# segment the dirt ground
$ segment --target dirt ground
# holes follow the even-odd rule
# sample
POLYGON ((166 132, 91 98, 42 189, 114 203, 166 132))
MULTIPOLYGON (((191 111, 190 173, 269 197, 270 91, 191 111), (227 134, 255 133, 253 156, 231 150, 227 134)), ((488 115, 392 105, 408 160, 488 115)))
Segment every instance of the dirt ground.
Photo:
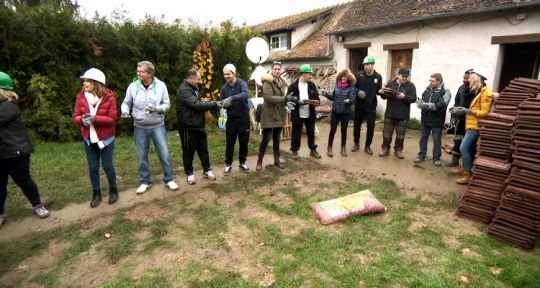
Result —
MULTIPOLYGON (((381 125, 377 124, 372 146, 374 154, 370 156, 363 151, 363 146, 365 142, 365 124, 361 133, 361 149, 355 153, 349 151, 353 144, 353 137, 352 122, 348 130, 347 157, 343 157, 339 153, 341 135, 339 129, 335 136, 334 145, 334 157, 330 158, 326 156, 329 126, 327 123, 317 123, 319 134, 315 137, 319 152, 322 156, 321 163, 325 164, 334 169, 347 171, 354 174, 359 179, 387 178, 394 180, 399 187, 404 191, 412 196, 417 195, 424 197, 432 197, 429 195, 461 195, 466 187, 454 183, 455 177, 449 174, 450 168, 434 166, 431 161, 432 142, 428 143, 428 154, 424 163, 416 164, 413 161, 418 151, 419 131, 407 131, 403 154, 405 158, 401 160, 394 157, 392 151, 389 157, 378 157, 382 140, 381 125)), ((195 185, 187 185, 184 175, 176 175, 181 190, 169 191, 164 184, 155 184, 150 191, 142 195, 137 195, 135 191, 137 186, 120 193, 120 200, 113 206, 101 205, 94 209, 88 209, 89 203, 71 204, 59 211, 51 211, 51 216, 46 220, 41 221, 31 216, 18 221, 9 221, 2 229, 0 235, 0 243, 14 240, 34 232, 47 231, 59 227, 68 226, 104 214, 113 212, 117 209, 129 207, 139 203, 150 201, 154 199, 163 199, 180 194, 198 191, 201 186, 210 183, 200 175, 196 175, 199 182, 195 185)), ((301 149, 298 154, 303 157, 308 157, 309 153, 306 135, 303 134, 301 149)), ((213 170, 218 177, 217 183, 223 182, 223 167, 215 165, 213 170)), ((290 140, 282 140, 280 148, 288 152, 290 146, 290 140)), ((254 172, 256 157, 249 157, 247 162, 254 172)), ((442 143, 452 143, 452 139, 449 135, 445 135, 442 143)), ((272 163, 271 156, 266 156, 263 163, 267 165, 272 163)), ((443 152, 442 161, 449 161, 450 155, 443 152)), ((256 133, 252 133, 252 137, 258 137, 256 133)), ((237 168, 232 173, 240 173, 237 168)), ((205 199, 199 199, 196 201, 205 201, 205 199)))
MULTIPOLYGON (((261 239, 257 231, 262 231, 266 225, 274 225, 286 235, 297 235, 307 228, 338 232, 344 227, 337 225, 321 226, 316 220, 278 215, 253 203, 253 196, 248 196, 237 190, 222 196, 206 186, 210 184, 239 179, 244 175, 237 169, 233 170, 232 176, 224 177, 222 167, 214 167, 218 179, 215 183, 203 179, 200 171, 196 174, 198 183, 190 186, 181 175, 176 175, 181 187, 179 191, 170 191, 162 184, 154 185, 149 192, 137 196, 134 188, 121 192, 119 201, 113 206, 103 204, 91 210, 88 203, 72 204, 59 211, 53 211, 47 220, 41 220, 31 217, 7 223, 0 232, 0 242, 14 241, 36 231, 46 231, 86 221, 81 230, 81 236, 88 235, 97 229, 111 224, 111 214, 119 209, 137 206, 124 212, 123 219, 128 222, 137 220, 147 224, 157 219, 173 219, 175 228, 168 230, 164 240, 175 244, 176 249, 159 251, 151 257, 142 252, 152 232, 147 228, 137 232, 136 238, 140 240, 132 254, 112 265, 103 265, 104 249, 94 245, 87 251, 77 256, 60 272, 60 286, 81 287, 97 287, 105 283, 117 280, 127 270, 130 281, 137 282, 155 267, 174 278, 183 279, 188 277, 177 271, 191 271, 190 262, 205 263, 212 267, 235 271, 240 274, 243 280, 254 282, 262 286, 272 285, 276 280, 271 268, 264 265, 257 257, 273 249, 269 240, 261 239), (247 204, 243 208, 229 214, 226 220, 227 231, 221 235, 225 248, 210 242, 199 245, 189 237, 197 222, 193 213, 182 213, 155 203, 154 199, 170 199, 170 208, 179 203, 186 203, 189 210, 207 206, 232 211, 241 202, 247 204), (250 215, 249 221, 253 227, 246 226, 244 215, 250 215)), ((256 189, 255 196, 279 207, 286 207, 295 201, 290 196, 282 192, 283 187, 294 187, 301 196, 319 195, 323 186, 325 197, 332 198, 351 179, 366 183, 378 178, 393 179, 403 192, 411 196, 421 196, 422 200, 460 195, 466 187, 457 185, 446 167, 435 167, 429 159, 420 166, 413 163, 418 147, 418 132, 408 131, 404 151, 405 159, 399 160, 392 155, 382 158, 377 155, 380 150, 381 136, 380 128, 376 131, 372 147, 375 153, 371 157, 361 150, 355 153, 349 152, 352 144, 348 145, 348 157, 341 156, 335 148, 333 159, 326 156, 326 144, 329 126, 321 122, 318 126, 320 135, 315 139, 322 157, 321 162, 328 165, 329 169, 291 173, 281 177, 275 182, 256 189)), ((42 254, 30 257, 0 278, 0 287, 43 287, 35 280, 52 269, 48 266, 55 262, 61 253, 70 247, 69 243, 54 240, 42 254)), ((443 213, 428 219, 418 212, 408 229, 412 232, 431 226, 445 227, 452 232, 444 240, 447 245, 459 247, 458 237, 465 234, 478 235, 482 233, 471 222, 455 218, 452 213, 443 213)), ((401 253, 414 256, 420 265, 430 266, 433 251, 425 251, 404 241, 401 253)), ((217 273, 211 269, 201 268, 197 275, 197 281, 214 278, 217 273)), ((368 265, 377 255, 359 254, 355 261, 368 265)), ((309 152, 304 134, 300 155, 306 158, 309 152)), ((466 257, 477 257, 475 251, 468 250, 463 252, 466 257)), ((291 143, 285 139, 281 144, 282 150, 287 150, 291 143)), ((250 157, 247 164, 254 170, 256 158, 250 157)), ((180 280, 173 286, 182 287, 189 286, 180 280)), ((264 160, 264 165, 272 164, 269 154, 264 160)), ((449 160, 449 155, 443 153, 443 160, 449 160)), ((352 143, 352 127, 348 138, 352 143)), ((451 142, 446 136, 442 143, 451 142)), ((361 141, 365 139, 363 130, 361 141)), ((339 131, 336 138, 339 144, 339 131)), ((387 205, 400 205, 394 202, 387 205)))

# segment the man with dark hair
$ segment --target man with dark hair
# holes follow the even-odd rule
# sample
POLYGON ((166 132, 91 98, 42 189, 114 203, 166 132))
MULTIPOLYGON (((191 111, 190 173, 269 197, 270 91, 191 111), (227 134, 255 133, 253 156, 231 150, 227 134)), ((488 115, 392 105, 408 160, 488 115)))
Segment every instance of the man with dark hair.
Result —
POLYGON ((216 176, 213 174, 209 159, 207 137, 205 130, 205 121, 204 112, 208 110, 217 109, 222 107, 221 103, 214 101, 205 101, 201 100, 201 94, 198 92, 197 87, 201 80, 201 75, 196 69, 190 69, 186 75, 186 79, 182 82, 177 91, 176 108, 177 117, 180 140, 181 140, 184 170, 187 176, 187 182, 191 185, 196 183, 192 164, 194 155, 196 151, 200 159, 203 169, 203 176, 210 180, 215 180, 216 176))
MULTIPOLYGON (((455 167, 459 165, 459 161, 461 157, 460 146, 463 138, 465 134, 465 115, 459 115, 452 113, 450 122, 454 125, 454 145, 452 151, 452 158, 450 162, 445 165, 448 167, 455 167)), ((474 91, 471 91, 469 85, 469 77, 473 70, 474 69, 470 69, 465 71, 463 77, 463 84, 459 87, 455 97, 454 107, 462 107, 469 108, 470 104, 472 100, 475 96, 474 91)), ((454 171, 456 174, 460 172, 460 168, 454 171)), ((476 150, 471 152, 473 156, 476 154, 476 150)), ((471 147, 476 147, 476 144, 471 147)))
POLYGON ((137 68, 137 76, 127 89, 125 99, 121 105, 122 117, 129 118, 131 108, 131 115, 134 120, 134 140, 137 153, 138 167, 141 184, 136 191, 137 194, 142 194, 151 186, 152 180, 150 174, 149 167, 148 154, 151 139, 154 144, 155 150, 158 155, 164 174, 163 180, 171 190, 176 190, 180 188, 173 180, 172 164, 169 153, 167 142, 165 123, 165 115, 170 108, 170 103, 168 91, 165 83, 161 81, 154 76, 155 70, 154 65, 148 61, 143 61, 138 63, 137 68))
POLYGON ((289 86, 287 94, 298 98, 296 109, 292 110, 291 114, 292 130, 291 149, 293 158, 297 158, 301 143, 301 136, 302 128, 305 124, 308 140, 308 146, 310 150, 310 157, 317 159, 322 158, 316 149, 314 132, 315 132, 316 113, 314 107, 320 104, 319 94, 315 84, 311 80, 313 71, 310 64, 302 64, 299 71, 301 74, 298 80, 289 86))
POLYGON ((423 92, 422 97, 417 100, 417 106, 421 111, 421 136, 419 142, 419 146, 420 150, 414 162, 419 163, 425 161, 427 150, 427 144, 430 133, 432 134, 433 142, 433 162, 435 166, 441 166, 442 164, 440 159, 441 153, 442 129, 443 129, 446 116, 446 109, 451 97, 451 94, 449 90, 444 88, 442 76, 440 73, 435 73, 430 76, 429 84, 425 91, 423 92))
POLYGON ((376 117, 377 97, 378 92, 382 87, 382 76, 374 70, 375 60, 373 56, 366 56, 363 61, 364 70, 360 72, 356 78, 357 79, 356 86, 359 90, 355 103, 354 124, 354 145, 351 151, 355 152, 359 150, 360 133, 363 120, 366 120, 367 130, 364 151, 371 156, 373 152, 370 146, 373 138, 376 117))
POLYGON ((239 144, 239 168, 246 173, 250 172, 249 168, 246 163, 250 130, 250 124, 248 100, 249 91, 246 82, 236 76, 236 67, 232 64, 226 64, 223 69, 223 73, 226 83, 221 87, 220 94, 220 99, 223 100, 223 107, 227 110, 226 135, 226 155, 224 172, 225 176, 231 173, 235 142, 237 137, 239 144))
POLYGON ((396 132, 396 137, 394 147, 394 154, 396 158, 400 159, 404 158, 402 153, 407 126, 407 123, 410 117, 410 104, 415 102, 417 97, 415 85, 411 82, 408 79, 410 73, 409 69, 403 68, 399 68, 397 78, 388 81, 385 88, 390 90, 381 89, 380 93, 382 99, 387 100, 387 105, 385 113, 383 132, 383 138, 382 151, 378 156, 383 157, 388 156, 394 131, 396 132))

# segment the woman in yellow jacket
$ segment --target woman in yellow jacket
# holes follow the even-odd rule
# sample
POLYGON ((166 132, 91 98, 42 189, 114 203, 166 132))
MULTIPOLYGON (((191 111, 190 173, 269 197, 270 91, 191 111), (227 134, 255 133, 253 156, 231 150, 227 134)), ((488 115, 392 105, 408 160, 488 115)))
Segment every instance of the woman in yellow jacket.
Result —
POLYGON ((470 87, 471 91, 477 91, 475 96, 470 105, 469 109, 464 109, 463 112, 466 113, 466 133, 460 146, 460 151, 462 155, 463 169, 464 169, 463 176, 455 181, 459 184, 468 184, 470 178, 474 155, 471 155, 471 148, 480 134, 479 130, 478 121, 486 118, 491 109, 491 107, 493 100, 492 92, 485 83, 488 73, 481 69, 479 69, 472 72, 470 76, 470 87))

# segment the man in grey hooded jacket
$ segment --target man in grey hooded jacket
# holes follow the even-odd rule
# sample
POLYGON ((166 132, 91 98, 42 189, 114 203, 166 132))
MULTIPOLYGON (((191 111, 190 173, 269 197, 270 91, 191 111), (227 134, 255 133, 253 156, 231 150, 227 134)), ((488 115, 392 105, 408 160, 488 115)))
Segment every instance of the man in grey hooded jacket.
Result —
POLYGON ((151 176, 149 171, 148 152, 151 139, 152 140, 163 170, 164 175, 163 179, 167 186, 172 190, 176 190, 180 187, 174 182, 172 172, 172 165, 167 143, 166 131, 164 119, 166 114, 170 108, 170 102, 167 88, 165 84, 154 76, 155 70, 154 65, 148 61, 143 61, 138 63, 137 68, 137 76, 127 89, 125 98, 121 106, 122 118, 130 117, 129 110, 134 120, 134 142, 136 147, 138 164, 138 168, 141 184, 137 190, 137 194, 142 194, 151 186, 152 182, 151 176))

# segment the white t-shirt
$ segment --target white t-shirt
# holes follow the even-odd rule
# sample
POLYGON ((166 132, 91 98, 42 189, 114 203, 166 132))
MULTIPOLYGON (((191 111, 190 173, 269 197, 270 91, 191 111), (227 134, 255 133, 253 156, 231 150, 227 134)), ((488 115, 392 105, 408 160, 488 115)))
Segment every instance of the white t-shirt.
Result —
MULTIPOLYGON (((309 99, 308 88, 308 84, 307 82, 299 81, 298 88, 299 86, 299 102, 309 99)), ((309 118, 310 114, 309 105, 299 105, 299 112, 300 118, 309 118)))

